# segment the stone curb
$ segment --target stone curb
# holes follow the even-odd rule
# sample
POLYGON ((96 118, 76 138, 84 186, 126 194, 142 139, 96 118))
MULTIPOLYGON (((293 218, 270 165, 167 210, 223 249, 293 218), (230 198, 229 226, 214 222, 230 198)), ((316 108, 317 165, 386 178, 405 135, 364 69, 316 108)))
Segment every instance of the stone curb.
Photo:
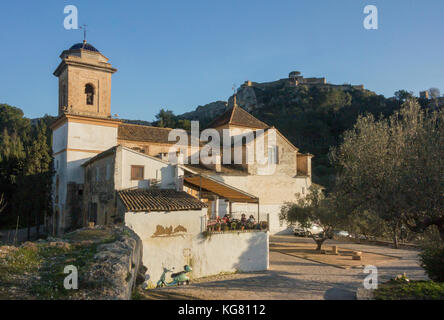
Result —
POLYGON ((373 290, 369 289, 362 288, 358 288, 356 292, 356 299, 359 300, 375 300, 374 297, 373 290))

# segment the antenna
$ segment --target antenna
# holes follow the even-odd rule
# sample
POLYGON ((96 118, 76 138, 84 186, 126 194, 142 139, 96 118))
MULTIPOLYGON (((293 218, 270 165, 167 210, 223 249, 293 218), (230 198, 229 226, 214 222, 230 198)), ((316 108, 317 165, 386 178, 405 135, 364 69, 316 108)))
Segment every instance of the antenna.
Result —
POLYGON ((87 26, 88 25, 84 24, 78 28, 83 29, 84 37, 84 38, 83 42, 86 43, 87 27, 87 26))

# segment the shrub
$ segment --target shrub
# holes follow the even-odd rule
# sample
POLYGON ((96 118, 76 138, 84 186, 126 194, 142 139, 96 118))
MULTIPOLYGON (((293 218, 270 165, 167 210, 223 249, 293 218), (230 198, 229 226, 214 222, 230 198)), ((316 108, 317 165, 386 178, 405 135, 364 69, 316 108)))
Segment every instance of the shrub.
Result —
POLYGON ((423 246, 422 251, 420 254, 421 266, 425 271, 429 277, 431 279, 438 282, 444 282, 444 245, 439 245, 441 246, 435 244, 434 246, 431 245, 423 246))

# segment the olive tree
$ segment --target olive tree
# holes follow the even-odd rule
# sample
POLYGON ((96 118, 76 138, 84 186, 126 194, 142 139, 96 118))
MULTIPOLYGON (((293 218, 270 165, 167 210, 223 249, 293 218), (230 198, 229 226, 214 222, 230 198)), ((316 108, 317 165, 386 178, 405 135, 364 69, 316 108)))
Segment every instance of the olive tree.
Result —
POLYGON ((281 208, 280 219, 286 221, 291 225, 297 224, 304 229, 310 230, 314 225, 319 226, 323 231, 319 234, 313 234, 309 231, 313 239, 317 245, 317 250, 321 250, 322 246, 325 241, 333 236, 333 231, 344 224, 344 217, 341 213, 334 205, 336 202, 331 199, 326 197, 320 187, 312 184, 306 197, 302 197, 297 193, 297 201, 293 203, 287 203, 281 208))
POLYGON ((443 176, 444 168, 443 131, 444 120, 442 111, 438 110, 432 113, 422 110, 415 100, 406 101, 400 111, 395 113, 387 119, 376 120, 372 115, 360 116, 352 130, 345 132, 343 143, 331 151, 331 158, 338 168, 335 192, 337 199, 353 213, 367 211, 385 221, 392 231, 395 247, 398 243, 398 235, 403 224, 416 232, 423 232, 428 226, 436 225, 440 231, 441 237, 444 242, 444 226, 443 199, 444 191, 443 176))

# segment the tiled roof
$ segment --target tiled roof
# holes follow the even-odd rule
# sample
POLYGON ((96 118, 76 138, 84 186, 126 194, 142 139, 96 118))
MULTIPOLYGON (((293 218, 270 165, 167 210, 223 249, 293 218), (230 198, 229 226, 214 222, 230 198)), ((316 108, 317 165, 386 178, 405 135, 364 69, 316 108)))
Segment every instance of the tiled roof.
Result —
POLYGON ((185 192, 181 191, 180 192, 172 189, 129 189, 118 191, 118 195, 128 211, 133 212, 148 211, 169 211, 192 210, 197 210, 208 207, 207 205, 185 192))
POLYGON ((263 122, 259 120, 249 113, 240 107, 236 106, 230 109, 220 116, 211 122, 208 126, 210 128, 216 128, 228 124, 258 129, 265 129, 270 127, 263 122))
POLYGON ((171 130, 174 130, 170 128, 164 128, 148 126, 121 123, 118 128, 118 139, 127 140, 162 143, 173 144, 177 141, 168 141, 168 136, 171 130))

